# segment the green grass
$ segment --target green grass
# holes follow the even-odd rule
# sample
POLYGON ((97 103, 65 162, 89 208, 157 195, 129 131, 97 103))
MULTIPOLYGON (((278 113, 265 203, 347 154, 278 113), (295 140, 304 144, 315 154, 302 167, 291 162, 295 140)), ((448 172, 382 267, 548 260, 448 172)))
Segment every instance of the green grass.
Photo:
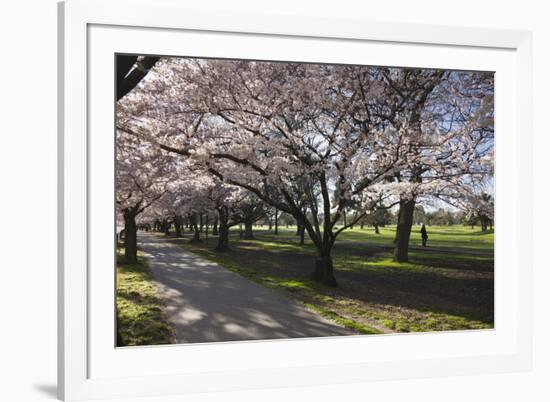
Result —
POLYGON ((316 311, 318 313, 323 317, 328 319, 344 327, 355 331, 361 334, 379 334, 384 332, 373 328, 352 319, 343 317, 334 311, 316 304, 311 303, 307 303, 306 306, 312 310, 316 311))
POLYGON ((300 247, 294 227, 281 227, 278 236, 264 227, 255 227, 255 240, 239 239, 235 230, 231 234, 229 252, 215 252, 216 237, 210 236, 208 243, 190 244, 185 240, 174 240, 196 253, 262 285, 283 293, 338 324, 361 333, 416 332, 493 328, 494 283, 493 278, 494 254, 494 233, 482 233, 478 228, 458 226, 428 227, 429 240, 427 248, 421 248, 420 227, 413 228, 408 263, 396 263, 392 257, 395 227, 381 228, 381 234, 375 234, 372 228, 356 228, 343 232, 339 237, 333 250, 333 258, 338 287, 330 288, 308 279, 313 266, 315 250, 310 240, 300 247))
POLYGON ((124 263, 123 255, 117 254, 116 292, 117 318, 117 328, 119 336, 122 342, 119 346, 154 345, 174 343, 173 330, 163 315, 161 305, 156 295, 157 290, 151 279, 149 271, 141 254, 138 255, 138 262, 134 264, 124 263))
MULTIPOLYGON (((470 251, 479 250, 487 250, 493 247, 494 239, 494 233, 491 231, 484 233, 477 227, 472 228, 468 226, 456 225, 450 226, 431 226, 427 228, 429 237, 428 244, 430 246, 442 248, 446 247, 470 249, 470 251)), ((350 241, 359 243, 366 242, 373 245, 390 246, 395 236, 395 226, 383 227, 380 228, 380 234, 376 234, 373 228, 365 226, 362 230, 358 225, 352 229, 348 229, 341 233, 338 238, 338 242, 350 241)), ((296 228, 291 225, 289 228, 283 227, 279 229, 280 233, 277 236, 270 232, 266 226, 259 226, 255 228, 255 233, 260 234, 263 240, 269 239, 276 243, 280 243, 282 240, 291 242, 290 247, 296 243, 297 237, 295 234, 296 228)), ((411 247, 421 247, 420 226, 415 226, 411 234, 411 247)), ((311 244, 311 242, 306 236, 306 244, 311 244)), ((237 232, 237 227, 232 229, 237 232)))

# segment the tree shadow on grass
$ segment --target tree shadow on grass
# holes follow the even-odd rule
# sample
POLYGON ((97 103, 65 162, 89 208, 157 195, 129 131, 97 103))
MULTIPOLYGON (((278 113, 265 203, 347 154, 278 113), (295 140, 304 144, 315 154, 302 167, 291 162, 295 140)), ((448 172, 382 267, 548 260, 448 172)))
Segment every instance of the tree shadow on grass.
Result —
MULTIPOLYGON (((435 258, 411 258, 411 264, 401 264, 397 266, 385 265, 386 261, 391 260, 391 255, 384 251, 383 247, 371 246, 363 248, 352 247, 338 249, 334 255, 336 275, 339 285, 335 290, 321 286, 315 291, 324 296, 332 296, 351 297, 365 302, 424 311, 461 316, 468 319, 492 324, 494 313, 494 293, 493 260, 478 261, 478 256, 466 256, 447 261, 435 258), (373 265, 354 266, 354 259, 374 263, 373 265)), ((250 242, 232 244, 235 251, 231 256, 231 263, 261 275, 273 276, 283 278, 292 278, 302 281, 306 279, 313 268, 314 257, 309 249, 304 252, 273 250, 266 250, 258 240, 258 247, 250 247, 250 242)))
POLYGON ((384 305, 409 308, 420 311, 426 311, 461 316, 468 319, 492 324, 494 312, 494 282, 492 276, 487 278, 465 277, 449 277, 437 272, 424 271, 420 272, 391 267, 379 268, 375 267, 357 271, 343 271, 339 273, 340 288, 343 293, 364 301, 384 305))
MULTIPOLYGON (((492 326, 494 318, 494 264, 491 251, 473 251, 457 248, 450 250, 436 248, 411 250, 411 263, 397 264, 391 260, 392 247, 387 245, 358 243, 346 241, 336 245, 334 254, 335 272, 339 287, 335 289, 317 285, 314 290, 319 298, 329 300, 336 298, 357 300, 370 305, 381 305, 398 312, 404 309, 462 317, 492 326)), ((245 241, 232 236, 231 243, 232 251, 226 254, 213 251, 215 240, 211 242, 209 248, 203 245, 196 247, 202 255, 238 272, 260 282, 269 284, 269 277, 279 278, 287 282, 293 280, 299 283, 309 283, 309 275, 313 269, 315 251, 311 245, 299 246, 287 238, 279 242, 271 236, 267 237, 259 236, 257 240, 245 241)), ((299 299, 303 294, 303 289, 299 287, 282 287, 291 292, 299 299)))

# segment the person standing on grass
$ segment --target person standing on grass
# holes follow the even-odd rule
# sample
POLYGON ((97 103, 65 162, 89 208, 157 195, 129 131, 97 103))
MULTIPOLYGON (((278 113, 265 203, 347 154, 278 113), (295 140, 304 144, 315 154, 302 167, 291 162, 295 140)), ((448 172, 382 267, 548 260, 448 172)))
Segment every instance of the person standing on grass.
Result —
POLYGON ((422 246, 425 247, 427 246, 428 235, 427 232, 426 227, 424 223, 422 223, 422 226, 420 231, 422 239, 422 246))

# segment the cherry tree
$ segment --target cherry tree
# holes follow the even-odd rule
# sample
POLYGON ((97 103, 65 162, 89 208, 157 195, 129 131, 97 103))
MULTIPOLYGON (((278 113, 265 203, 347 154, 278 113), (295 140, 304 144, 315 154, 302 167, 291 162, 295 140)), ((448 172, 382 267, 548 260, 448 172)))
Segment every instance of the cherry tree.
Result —
POLYGON ((399 200, 399 207, 394 258, 398 261, 406 261, 408 257, 408 248, 416 200, 436 198, 446 201, 463 198, 472 184, 485 182, 493 175, 493 73, 451 71, 420 69, 396 69, 380 68, 378 72, 380 82, 384 85, 384 95, 374 109, 384 123, 386 134, 390 140, 383 142, 383 148, 376 152, 374 157, 378 162, 388 158, 401 161, 395 164, 400 167, 393 175, 386 177, 391 187, 385 186, 384 190, 392 192, 399 200))
POLYGON ((472 222, 478 221, 481 227, 482 232, 487 232, 488 227, 492 227, 494 220, 494 197, 488 192, 482 190, 475 193, 472 193, 463 200, 462 205, 465 215, 467 221, 472 222))
POLYGON ((370 212, 365 218, 361 220, 361 224, 365 223, 365 224, 373 226, 376 234, 380 234, 379 228, 385 226, 389 224, 391 218, 391 214, 388 210, 384 208, 379 208, 381 209, 376 209, 370 212))
POLYGON ((201 214, 216 217, 218 241, 216 250, 225 251, 229 249, 229 232, 230 228, 242 223, 248 228, 249 237, 252 233, 252 224, 264 215, 264 206, 254 195, 239 187, 227 184, 205 171, 195 169, 187 171, 187 175, 183 173, 178 174, 178 179, 169 184, 171 197, 163 197, 163 204, 167 204, 168 210, 177 210, 176 216, 187 216, 194 231, 193 241, 200 241, 200 235, 199 227, 196 217, 201 214))
POLYGON ((228 233, 229 229, 232 225, 229 220, 230 214, 229 204, 232 200, 235 190, 232 186, 225 185, 216 178, 204 172, 195 171, 192 179, 186 181, 185 192, 186 195, 184 203, 191 226, 194 232, 192 242, 200 241, 200 229, 198 216, 206 215, 215 217, 218 235, 218 250, 226 250, 228 247, 228 233))
POLYGON ((242 235, 243 239, 254 239, 253 226, 257 221, 266 216, 266 210, 264 202, 258 199, 258 197, 252 193, 243 198, 236 206, 237 207, 234 213, 235 216, 240 218, 240 219, 244 225, 244 231, 242 235))
POLYGON ((258 205, 248 192, 239 187, 226 184, 214 177, 213 184, 206 196, 208 200, 217 214, 218 224, 218 243, 216 247, 216 251, 225 251, 229 250, 229 234, 230 228, 242 223, 253 222, 257 213, 258 205))
POLYGON ((149 143, 143 143, 137 138, 117 129, 116 154, 116 194, 117 212, 122 215, 124 223, 124 234, 125 260, 130 263, 137 262, 137 225, 136 218, 166 193, 166 186, 170 164, 162 154, 161 150, 149 143))

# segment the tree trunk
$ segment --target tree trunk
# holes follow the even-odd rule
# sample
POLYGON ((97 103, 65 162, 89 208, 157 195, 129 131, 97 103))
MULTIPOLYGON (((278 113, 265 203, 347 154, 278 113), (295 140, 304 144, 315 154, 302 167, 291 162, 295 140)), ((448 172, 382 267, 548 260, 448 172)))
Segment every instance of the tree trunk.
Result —
POLYGON ((193 237, 190 242, 194 243, 197 242, 201 242, 199 225, 197 223, 197 218, 196 214, 195 214, 191 216, 190 224, 192 229, 194 233, 193 237))
POLYGON ((254 239, 253 230, 253 222, 251 221, 245 221, 244 224, 244 231, 243 238, 246 239, 254 239))
POLYGON ((364 222, 360 222, 360 229, 363 230, 364 228, 364 222))
POLYGON ((415 202, 414 198, 411 200, 404 200, 400 201, 399 219, 397 224, 396 241, 394 253, 394 260, 398 262, 403 262, 408 261, 408 251, 410 235, 412 227, 415 202))
POLYGON ((214 236, 218 235, 218 217, 215 217, 213 225, 212 233, 214 236))
POLYGON ((399 231, 398 232, 399 223, 401 220, 401 208, 399 208, 397 216, 397 222, 395 234, 394 240, 393 242, 395 246, 397 244, 399 231))
POLYGON ((276 208, 275 212, 274 223, 275 228, 274 233, 276 235, 278 235, 278 211, 276 208))
POLYGON ((137 60, 137 56, 125 56, 118 55, 116 59, 117 77, 117 84, 116 88, 117 92, 117 100, 119 100, 130 91, 147 75, 149 71, 156 63, 161 58, 148 56, 141 59, 141 63, 142 68, 132 68, 137 60))
POLYGON ((375 231, 376 234, 380 234, 379 227, 379 225, 375 223, 376 224, 373 224, 375 231))
POLYGON ((229 228, 228 224, 229 216, 229 212, 226 207, 222 207, 218 209, 219 221, 218 234, 219 232, 218 243, 216 249, 218 251, 225 251, 229 250, 229 228))
POLYGON ((125 248, 125 261, 128 263, 137 263, 137 230, 135 218, 135 214, 129 211, 124 212, 125 228, 125 238, 124 242, 125 248))
POLYGON ((314 272, 312 273, 311 278, 316 281, 320 282, 328 286, 335 287, 338 285, 334 276, 334 272, 332 259, 330 255, 330 249, 326 250, 320 251, 319 255, 316 259, 314 272))
POLYGON ((486 232, 487 231, 488 223, 488 218, 484 216, 481 216, 480 219, 481 230, 482 232, 486 232))
POLYGON ((203 220, 203 214, 201 214, 203 213, 199 214, 199 230, 202 234, 203 230, 204 223, 203 220))
POLYGON ((218 242, 216 249, 218 251, 225 251, 229 250, 229 239, 228 237, 229 229, 226 224, 224 224, 220 223, 218 233, 219 231, 218 242))
POLYGON ((192 240, 191 238, 191 242, 201 242, 200 234, 200 230, 198 225, 195 222, 192 226, 194 231, 194 234, 192 240))
POLYGON ((182 227, 180 218, 178 216, 174 216, 175 234, 176 238, 177 236, 178 238, 183 236, 182 233, 182 227))

